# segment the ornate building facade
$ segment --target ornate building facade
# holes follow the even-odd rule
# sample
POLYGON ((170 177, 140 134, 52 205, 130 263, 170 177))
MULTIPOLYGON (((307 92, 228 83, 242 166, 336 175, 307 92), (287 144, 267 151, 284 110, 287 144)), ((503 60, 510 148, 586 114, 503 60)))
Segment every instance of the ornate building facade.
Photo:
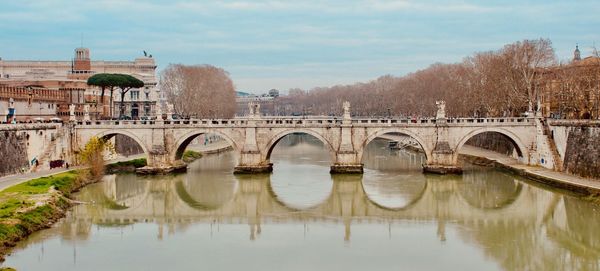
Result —
POLYGON ((112 61, 92 60, 89 48, 76 48, 73 60, 59 61, 24 60, 4 60, 0 58, 0 85, 18 87, 39 87, 54 90, 85 87, 83 102, 76 104, 76 116, 83 112, 84 108, 88 110, 92 119, 117 117, 121 108, 119 89, 114 90, 112 99, 109 98, 110 92, 106 91, 104 99, 100 99, 100 89, 95 87, 87 86, 86 82, 89 77, 98 73, 117 73, 131 75, 143 81, 145 86, 139 89, 132 89, 127 92, 123 103, 126 115, 131 118, 150 117, 154 116, 157 111, 158 102, 161 96, 160 90, 157 86, 156 64, 154 58, 145 54, 132 61, 112 61), (105 100, 104 105, 99 102, 105 100), (112 117, 109 112, 113 112, 112 117))

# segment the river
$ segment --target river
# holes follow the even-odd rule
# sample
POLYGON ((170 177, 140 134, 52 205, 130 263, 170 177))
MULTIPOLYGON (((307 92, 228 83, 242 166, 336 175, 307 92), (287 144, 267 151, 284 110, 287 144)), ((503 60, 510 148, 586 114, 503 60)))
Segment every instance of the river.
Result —
POLYGON ((364 153, 365 173, 361 175, 330 175, 328 154, 317 140, 308 136, 292 135, 280 140, 271 157, 275 171, 268 175, 232 175, 236 158, 229 152, 206 156, 192 163, 186 174, 144 177, 131 174, 107 175, 103 182, 87 186, 75 195, 76 199, 85 203, 74 207, 66 217, 49 229, 38 232, 19 244, 3 265, 23 270, 600 270, 600 206, 568 194, 550 189, 499 170, 466 165, 463 176, 422 175, 420 168, 425 159, 418 153, 388 150, 385 140, 374 140, 364 153))

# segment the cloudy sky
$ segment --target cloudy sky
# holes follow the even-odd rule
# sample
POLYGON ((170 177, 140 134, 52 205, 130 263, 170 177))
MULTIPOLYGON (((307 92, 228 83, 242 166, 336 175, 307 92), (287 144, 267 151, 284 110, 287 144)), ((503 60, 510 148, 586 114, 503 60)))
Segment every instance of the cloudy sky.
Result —
POLYGON ((199 64, 210 64, 221 67, 229 72, 238 90, 260 93, 272 88, 284 90, 296 87, 308 89, 313 87, 346 84, 373 79, 385 74, 402 75, 425 67, 436 62, 456 62, 473 52, 499 49, 505 44, 524 39, 551 38, 559 59, 570 59, 575 44, 579 43, 583 55, 588 56, 595 41, 600 45, 600 2, 596 0, 558 1, 543 0, 535 1, 520 0, 452 1, 371 0, 359 1, 244 1, 113 0, 97 1, 46 0, 25 1, 0 0, 0 57, 8 59, 66 60, 71 58, 75 47, 80 47, 83 35, 83 45, 91 49, 92 58, 106 60, 132 60, 146 50, 156 58, 160 70, 170 63, 199 64))

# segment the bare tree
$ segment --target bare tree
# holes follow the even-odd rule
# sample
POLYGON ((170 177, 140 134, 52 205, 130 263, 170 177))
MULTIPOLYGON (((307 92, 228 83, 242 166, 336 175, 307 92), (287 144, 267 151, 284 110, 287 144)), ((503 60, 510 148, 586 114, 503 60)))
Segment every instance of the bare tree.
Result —
POLYGON ((512 77, 513 87, 516 91, 522 89, 527 95, 528 111, 533 111, 533 104, 539 97, 536 86, 536 82, 541 74, 542 69, 555 64, 556 60, 553 48, 550 39, 540 39, 538 40, 526 40, 513 43, 505 46, 502 52, 506 59, 507 63, 514 73, 512 77))
POLYGON ((234 116, 236 108, 234 85, 227 72, 220 68, 209 65, 201 65, 189 66, 178 64, 170 64, 161 74, 161 87, 165 92, 168 101, 174 105, 174 109, 177 114, 188 117, 209 118, 229 118, 234 116))

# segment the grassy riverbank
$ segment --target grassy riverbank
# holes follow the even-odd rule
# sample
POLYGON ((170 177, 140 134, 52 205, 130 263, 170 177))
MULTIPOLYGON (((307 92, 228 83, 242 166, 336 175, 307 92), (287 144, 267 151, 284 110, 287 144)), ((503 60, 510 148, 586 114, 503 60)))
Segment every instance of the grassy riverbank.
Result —
POLYGON ((85 170, 80 170, 61 173, 55 175, 33 179, 28 181, 8 188, 0 192, 0 261, 10 248, 33 232, 42 229, 50 227, 56 221, 64 216, 66 211, 71 205, 69 198, 71 194, 87 184, 92 182, 85 170))
MULTIPOLYGON (((0 192, 0 261, 4 260, 4 255, 21 240, 25 238, 34 232, 49 227, 59 219, 63 217, 72 204, 70 198, 71 194, 86 185, 97 181, 90 177, 89 170, 75 170, 30 180, 10 187, 0 192)), ((106 172, 130 172, 146 165, 146 159, 142 158, 106 165, 106 172)))

